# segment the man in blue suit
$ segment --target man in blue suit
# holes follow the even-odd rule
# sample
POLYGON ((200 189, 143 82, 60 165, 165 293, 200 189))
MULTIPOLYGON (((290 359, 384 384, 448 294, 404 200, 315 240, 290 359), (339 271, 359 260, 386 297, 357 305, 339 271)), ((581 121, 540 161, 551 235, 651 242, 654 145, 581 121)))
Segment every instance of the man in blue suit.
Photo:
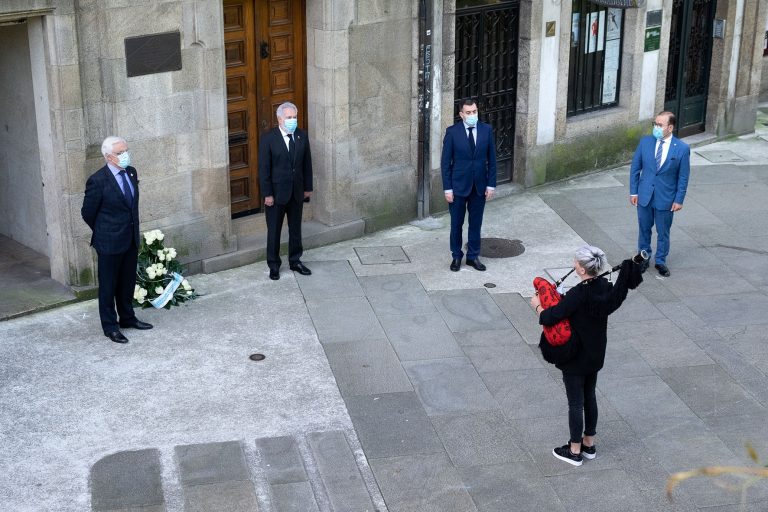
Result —
POLYGON ((88 178, 81 213, 82 217, 92 231, 91 244, 98 254, 98 296, 100 320, 104 334, 115 343, 127 343, 128 339, 121 333, 120 328, 152 329, 153 325, 136 319, 132 303, 136 279, 138 249, 140 244, 139 231, 139 189, 136 169, 130 166, 130 155, 126 141, 118 137, 107 137, 100 148, 107 164, 88 178))
MULTIPOLYGON (((630 172, 630 203, 637 207, 639 228, 638 249, 647 251, 651 255, 652 226, 656 225, 657 239, 657 249, 655 255, 655 267, 661 276, 667 277, 671 274, 665 262, 670 248, 670 231, 674 212, 681 210, 686 193, 690 170, 690 149, 688 145, 672 135, 675 127, 676 119, 673 113, 665 111, 657 115, 653 124, 653 136, 646 136, 642 138, 632 160, 630 172)), ((647 261, 642 267, 643 271, 647 269, 647 261)))
POLYGON ((459 271, 464 254, 462 250, 462 230, 465 216, 468 211, 468 238, 466 260, 467 265, 481 271, 487 270, 485 266, 479 259, 482 218, 486 200, 491 200, 496 186, 496 162, 495 143, 492 129, 490 125, 478 121, 478 110, 475 100, 468 99, 463 102, 460 113, 461 121, 447 128, 443 144, 441 167, 443 187, 451 218, 450 245, 452 260, 450 267, 451 271, 459 271))

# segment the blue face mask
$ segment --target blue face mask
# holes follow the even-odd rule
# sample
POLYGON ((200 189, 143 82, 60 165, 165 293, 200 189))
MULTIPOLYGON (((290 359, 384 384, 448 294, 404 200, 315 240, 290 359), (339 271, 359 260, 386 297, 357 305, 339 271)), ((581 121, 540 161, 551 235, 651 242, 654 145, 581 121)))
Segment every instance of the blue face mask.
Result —
POLYGON ((467 115, 464 119, 465 123, 469 126, 474 128, 477 124, 478 120, 478 116, 477 114, 473 114, 471 115, 467 115))
POLYGON ((653 126, 653 136, 658 140, 662 139, 664 135, 663 130, 662 128, 657 126, 653 126))
POLYGON ((126 151, 119 155, 118 156, 118 166, 123 169, 126 169, 131 164, 131 160, 130 153, 126 151))
POLYGON ((297 119, 286 119, 284 123, 285 130, 289 133, 291 134, 295 132, 298 123, 297 119))

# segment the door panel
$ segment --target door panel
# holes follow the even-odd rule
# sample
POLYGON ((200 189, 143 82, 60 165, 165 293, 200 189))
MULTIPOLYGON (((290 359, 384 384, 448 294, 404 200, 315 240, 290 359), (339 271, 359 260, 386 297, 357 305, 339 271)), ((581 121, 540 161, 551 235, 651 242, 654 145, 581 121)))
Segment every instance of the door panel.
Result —
POLYGON ((703 132, 705 128, 711 54, 712 48, 712 26, 714 14, 715 0, 673 0, 673 7, 665 95, 665 109, 674 113, 677 117, 676 134, 682 136, 703 132))
POLYGON ((282 102, 289 101, 297 105, 299 112, 299 125, 306 129, 306 114, 304 2, 300 0, 224 0, 223 5, 229 150, 229 170, 232 215, 236 217, 259 212, 261 205, 258 177, 258 141, 260 134, 277 125, 275 111, 282 102))

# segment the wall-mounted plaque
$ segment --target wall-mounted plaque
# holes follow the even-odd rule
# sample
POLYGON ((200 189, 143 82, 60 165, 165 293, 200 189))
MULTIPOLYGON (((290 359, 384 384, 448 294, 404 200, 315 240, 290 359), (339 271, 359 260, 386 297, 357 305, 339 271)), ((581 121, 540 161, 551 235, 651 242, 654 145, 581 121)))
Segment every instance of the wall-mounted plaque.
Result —
POLYGON ((648 28, 645 30, 644 51, 647 52, 657 50, 659 50, 660 46, 660 40, 661 30, 658 26, 653 28, 648 28))
POLYGON ((554 37, 556 34, 556 21, 547 21, 546 24, 545 37, 554 37))
POLYGON ((723 19, 715 19, 713 25, 713 38, 724 39, 726 30, 726 21, 723 19))
POLYGON ((182 70, 180 31, 172 32, 125 38, 125 47, 127 76, 131 77, 164 72, 182 70))
POLYGON ((646 27, 658 27, 662 25, 662 10, 653 10, 651 11, 647 11, 646 16, 646 27))

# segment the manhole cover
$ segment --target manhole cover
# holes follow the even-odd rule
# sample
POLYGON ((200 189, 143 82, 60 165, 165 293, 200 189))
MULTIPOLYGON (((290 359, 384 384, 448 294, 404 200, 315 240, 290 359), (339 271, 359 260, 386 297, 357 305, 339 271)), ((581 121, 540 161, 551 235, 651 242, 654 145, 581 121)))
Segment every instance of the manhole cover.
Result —
POLYGON ((249 356, 249 359, 253 361, 261 361, 265 359, 265 354, 255 353, 249 356))
POLYGON ((520 256, 525 250, 524 246, 521 241, 516 239, 494 238, 481 238, 481 256, 491 258, 505 258, 520 256))
POLYGON ((492 283, 486 283, 485 282, 484 287, 489 288, 495 288, 496 286, 496 284, 492 283))

